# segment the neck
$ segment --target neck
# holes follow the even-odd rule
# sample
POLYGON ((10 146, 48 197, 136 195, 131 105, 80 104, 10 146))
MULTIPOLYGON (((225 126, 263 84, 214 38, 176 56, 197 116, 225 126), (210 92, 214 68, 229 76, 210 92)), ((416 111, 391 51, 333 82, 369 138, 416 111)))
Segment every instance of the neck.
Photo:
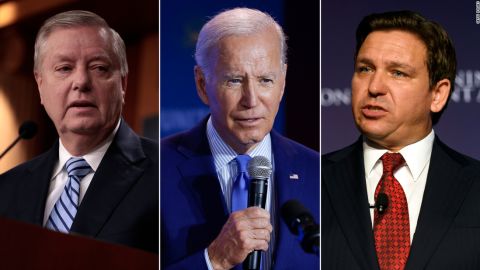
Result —
POLYGON ((230 145, 230 146, 236 153, 240 155, 242 154, 246 154, 258 144, 259 143, 254 143, 256 144, 240 145, 234 145, 236 146, 230 145))
POLYGON ((103 144, 107 140, 109 136, 113 131, 113 129, 111 130, 94 134, 76 134, 72 133, 68 134, 62 134, 60 137, 62 143, 66 150, 71 154, 75 156, 82 156, 87 154, 91 152, 103 144))

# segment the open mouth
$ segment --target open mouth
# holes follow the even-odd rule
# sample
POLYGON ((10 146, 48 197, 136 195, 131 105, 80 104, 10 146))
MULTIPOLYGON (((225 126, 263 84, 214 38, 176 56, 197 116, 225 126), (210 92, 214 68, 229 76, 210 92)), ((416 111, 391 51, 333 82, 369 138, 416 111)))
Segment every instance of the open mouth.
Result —
POLYGON ((385 115, 387 112, 384 108, 380 106, 370 105, 365 105, 361 110, 364 116, 368 118, 377 118, 385 115))

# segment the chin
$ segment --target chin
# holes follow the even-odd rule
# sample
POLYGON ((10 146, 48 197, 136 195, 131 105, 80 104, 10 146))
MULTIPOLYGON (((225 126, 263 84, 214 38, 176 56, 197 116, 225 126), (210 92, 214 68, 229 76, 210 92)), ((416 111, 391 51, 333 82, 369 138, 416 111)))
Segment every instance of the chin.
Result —
POLYGON ((63 130, 68 132, 85 135, 95 134, 99 132, 102 129, 103 125, 99 123, 95 122, 90 122, 82 121, 78 123, 71 123, 67 124, 63 130))
POLYGON ((240 141, 245 145, 250 145, 258 143, 264 138, 266 134, 260 133, 255 133, 253 134, 249 134, 242 136, 240 136, 240 141))

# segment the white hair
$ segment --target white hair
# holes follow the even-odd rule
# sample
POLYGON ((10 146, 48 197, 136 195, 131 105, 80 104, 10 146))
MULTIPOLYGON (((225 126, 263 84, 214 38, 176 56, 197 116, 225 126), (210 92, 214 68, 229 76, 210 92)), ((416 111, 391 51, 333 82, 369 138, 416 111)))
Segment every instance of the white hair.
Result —
POLYGON ((124 41, 116 31, 109 27, 105 20, 96 14, 88 11, 78 10, 73 10, 57 14, 50 18, 43 24, 38 33, 35 41, 34 62, 34 71, 38 73, 42 59, 42 49, 45 44, 47 39, 51 33, 58 29, 71 28, 86 26, 98 27, 104 29, 111 40, 112 48, 120 66, 120 70, 121 76, 125 77, 128 72, 128 66, 124 41))
POLYGON ((224 11, 216 15, 205 24, 200 31, 196 45, 195 59, 197 64, 202 70, 206 77, 208 78, 208 72, 210 69, 209 62, 211 49, 215 47, 221 39, 228 36, 241 35, 251 35, 271 28, 275 29, 279 37, 279 40, 281 52, 281 58, 282 66, 286 63, 287 59, 286 54, 287 48, 285 35, 280 25, 268 14, 255 9, 245 8, 236 8, 224 11))

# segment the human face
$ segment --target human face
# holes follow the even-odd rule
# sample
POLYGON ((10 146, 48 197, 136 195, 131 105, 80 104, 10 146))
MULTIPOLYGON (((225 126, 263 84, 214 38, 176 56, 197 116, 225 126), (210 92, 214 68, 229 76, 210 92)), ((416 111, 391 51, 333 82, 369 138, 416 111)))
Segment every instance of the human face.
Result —
POLYGON ((41 101, 47 113, 55 125, 60 137, 72 135, 104 136, 112 131, 120 116, 123 103, 126 85, 126 79, 120 75, 120 65, 112 50, 106 30, 98 27, 77 27, 73 28, 62 28, 54 30, 46 40, 40 52, 41 61, 39 70, 35 72, 35 76, 39 90, 41 101))
POLYGON ((212 63, 209 78, 205 78, 203 73, 197 66, 195 71, 198 93, 203 102, 210 107, 213 125, 224 141, 238 153, 246 153, 269 133, 272 128, 284 90, 285 83, 286 67, 281 61, 281 52, 278 34, 273 30, 269 29, 252 35, 230 36, 221 39, 211 54, 212 63))
POLYGON ((422 139, 431 131, 432 125, 430 113, 439 111, 443 106, 436 106, 437 94, 436 86, 431 90, 429 84, 429 76, 426 61, 427 52, 425 44, 415 35, 405 31, 392 30, 388 31, 375 31, 369 34, 362 45, 357 55, 354 74, 352 80, 352 108, 356 124, 362 133, 369 139, 380 146, 396 152, 406 146, 422 139))

